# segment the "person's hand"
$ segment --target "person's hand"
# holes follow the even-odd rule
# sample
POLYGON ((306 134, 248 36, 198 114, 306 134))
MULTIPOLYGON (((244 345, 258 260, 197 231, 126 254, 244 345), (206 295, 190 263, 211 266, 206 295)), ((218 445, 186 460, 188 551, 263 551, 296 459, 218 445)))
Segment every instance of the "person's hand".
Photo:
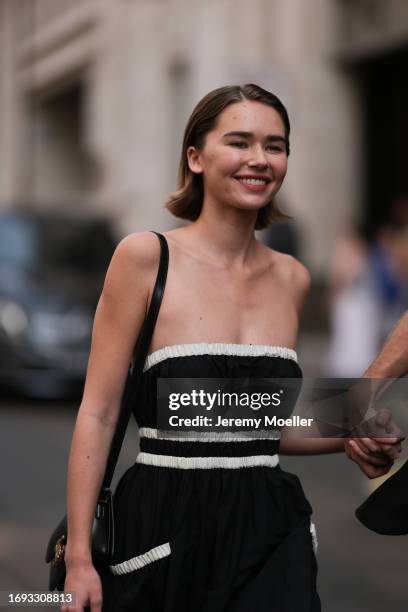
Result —
POLYGON ((390 450, 392 458, 397 458, 401 452, 401 444, 405 439, 404 433, 402 432, 397 423, 394 422, 392 412, 386 408, 379 410, 375 418, 376 425, 384 430, 387 435, 384 439, 381 435, 376 435, 372 438, 379 443, 381 447, 381 452, 388 454, 390 450))
POLYGON ((381 387, 382 381, 378 381, 370 379, 359 379, 350 389, 346 395, 344 407, 344 422, 350 437, 370 438, 383 438, 387 437, 404 439, 404 434, 397 424, 393 419, 393 407, 395 410, 395 405, 388 408, 379 404, 381 387))
POLYGON ((393 465, 395 459, 401 451, 401 444, 399 438, 385 438, 386 444, 382 444, 383 439, 359 438, 346 438, 344 446, 347 457, 356 463, 368 478, 376 478, 387 474, 393 465))
POLYGON ((402 442, 404 438, 396 437, 372 437, 364 438, 357 437, 359 438, 352 438, 359 448, 361 457, 367 460, 367 454, 371 459, 375 458, 392 460, 394 461, 400 457, 402 449, 402 442), (363 452, 365 456, 361 456, 363 452))
POLYGON ((348 457, 359 465, 360 469, 370 478, 375 478, 386 474, 391 468, 395 459, 399 458, 401 451, 401 443, 404 439, 404 434, 393 419, 392 411, 387 408, 378 406, 378 400, 381 396, 381 391, 383 387, 383 381, 379 380, 361 378, 353 385, 346 396, 344 415, 350 437, 345 440, 344 448, 348 457))
POLYGON ((404 434, 396 422, 394 421, 392 411, 387 408, 376 409, 370 408, 366 414, 366 418, 357 424, 349 430, 351 438, 352 437, 388 438, 392 439, 397 438, 400 440, 404 440, 404 434))
POLYGON ((91 562, 87 564, 75 565, 71 567, 67 568, 66 578, 64 588, 64 593, 72 592, 74 595, 74 603, 64 603, 61 608, 61 612, 83 612, 85 606, 89 606, 90 612, 102 612, 102 587, 100 577, 91 562))
POLYGON ((352 431, 356 437, 350 437, 345 445, 345 450, 348 457, 357 463, 362 471, 370 478, 375 478, 386 474, 391 468, 395 459, 399 458, 401 451, 401 444, 404 439, 403 433, 393 419, 392 412, 385 408, 376 411, 374 416, 371 420, 370 429, 375 431, 375 437, 365 437, 363 432, 366 432, 362 423, 352 431))

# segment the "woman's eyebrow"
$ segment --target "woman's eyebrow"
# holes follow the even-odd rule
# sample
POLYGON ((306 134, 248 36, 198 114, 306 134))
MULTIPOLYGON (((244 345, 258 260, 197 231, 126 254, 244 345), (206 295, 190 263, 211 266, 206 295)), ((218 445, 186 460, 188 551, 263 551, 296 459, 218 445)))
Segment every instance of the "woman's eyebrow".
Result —
MULTIPOLYGON (((224 134, 223 137, 235 137, 250 138, 254 136, 254 133, 250 132, 242 131, 231 131, 224 134)), ((279 141, 285 143, 286 143, 286 138, 280 135, 268 135, 266 138, 267 141, 275 141, 273 142, 279 141)))

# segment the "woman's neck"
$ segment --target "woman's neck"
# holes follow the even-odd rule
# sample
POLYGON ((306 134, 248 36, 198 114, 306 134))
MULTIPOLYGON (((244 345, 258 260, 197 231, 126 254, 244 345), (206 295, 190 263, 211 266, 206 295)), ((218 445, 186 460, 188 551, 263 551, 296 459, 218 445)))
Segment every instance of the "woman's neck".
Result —
POLYGON ((200 217, 187 228, 186 231, 198 246, 202 246, 208 254, 227 265, 240 266, 246 265, 256 256, 258 245, 254 232, 256 217, 248 215, 248 211, 230 211, 235 214, 216 215, 211 214, 206 214, 204 208, 200 217))

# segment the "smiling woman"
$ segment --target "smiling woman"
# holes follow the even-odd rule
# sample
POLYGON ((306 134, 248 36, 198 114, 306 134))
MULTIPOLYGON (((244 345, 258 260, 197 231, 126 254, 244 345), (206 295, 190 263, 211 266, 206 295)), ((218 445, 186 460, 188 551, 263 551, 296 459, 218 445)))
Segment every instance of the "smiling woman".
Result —
POLYGON ((263 195, 262 206, 258 211, 255 229, 263 229, 274 221, 286 219, 288 216, 280 212, 276 206, 273 197, 277 192, 285 176, 290 148, 289 144, 290 126, 289 118, 285 107, 275 95, 253 84, 240 86, 230 86, 219 88, 208 94, 198 103, 186 126, 179 169, 178 188, 167 200, 166 206, 174 215, 194 221, 199 217, 204 203, 205 184, 208 177, 201 163, 209 155, 211 161, 217 159, 233 166, 225 169, 231 178, 238 179, 245 190, 263 195), (246 166, 248 156, 253 160, 246 166), (274 158, 272 167, 265 170, 274 158))
POLYGON ((224 87, 209 93, 194 109, 186 128, 181 157, 178 189, 169 199, 166 206, 174 214, 193 223, 167 232, 160 238, 169 250, 169 268, 160 311, 143 370, 134 413, 140 429, 140 453, 122 478, 114 496, 115 526, 115 550, 106 575, 99 576, 94 568, 89 544, 92 516, 118 414, 125 378, 153 291, 160 251, 156 236, 149 232, 128 235, 118 246, 111 261, 96 313, 86 382, 73 439, 68 472, 68 538, 65 557, 67 570, 65 590, 77 592, 77 611, 89 602, 92 612, 100 612, 102 595, 104 612, 249 612, 320 612, 320 600, 316 590, 316 535, 311 519, 312 510, 297 477, 279 468, 279 452, 302 454, 345 451, 343 439, 279 439, 280 432, 259 428, 255 421, 242 436, 228 424, 226 430, 183 431, 170 438, 158 428, 157 381, 161 378, 181 378, 190 392, 195 378, 265 379, 302 378, 295 350, 299 319, 310 280, 308 270, 294 258, 269 249, 256 240, 255 230, 265 227, 281 215, 273 202, 287 171, 290 126, 286 111, 276 96, 254 85, 224 87))

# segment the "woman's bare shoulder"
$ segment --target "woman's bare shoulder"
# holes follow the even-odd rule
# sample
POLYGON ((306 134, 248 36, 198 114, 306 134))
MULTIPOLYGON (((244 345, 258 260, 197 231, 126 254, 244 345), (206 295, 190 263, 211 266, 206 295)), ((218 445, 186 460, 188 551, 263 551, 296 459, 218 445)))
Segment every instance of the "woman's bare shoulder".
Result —
POLYGON ((266 255, 269 259, 270 263, 270 269, 275 276, 297 293, 305 293, 309 290, 311 283, 311 278, 310 273, 306 266, 294 257, 290 255, 273 250, 268 247, 264 247, 266 250, 266 255))
POLYGON ((160 248, 159 241, 156 235, 149 231, 130 233, 120 240, 115 250, 114 257, 121 259, 122 263, 131 262, 132 264, 137 263, 141 265, 147 265, 156 263, 160 252, 160 248))
POLYGON ((151 286, 154 281, 160 257, 160 246, 158 238, 150 231, 129 234, 120 240, 114 252, 106 274, 103 291, 105 297, 111 296, 120 299, 133 300, 135 295, 144 302, 150 293, 151 286))
POLYGON ((287 264, 290 268, 292 276, 292 279, 299 291, 300 290, 306 291, 310 288, 311 282, 311 276, 309 271, 304 264, 292 256, 288 255, 284 255, 288 260, 288 264, 287 264))

